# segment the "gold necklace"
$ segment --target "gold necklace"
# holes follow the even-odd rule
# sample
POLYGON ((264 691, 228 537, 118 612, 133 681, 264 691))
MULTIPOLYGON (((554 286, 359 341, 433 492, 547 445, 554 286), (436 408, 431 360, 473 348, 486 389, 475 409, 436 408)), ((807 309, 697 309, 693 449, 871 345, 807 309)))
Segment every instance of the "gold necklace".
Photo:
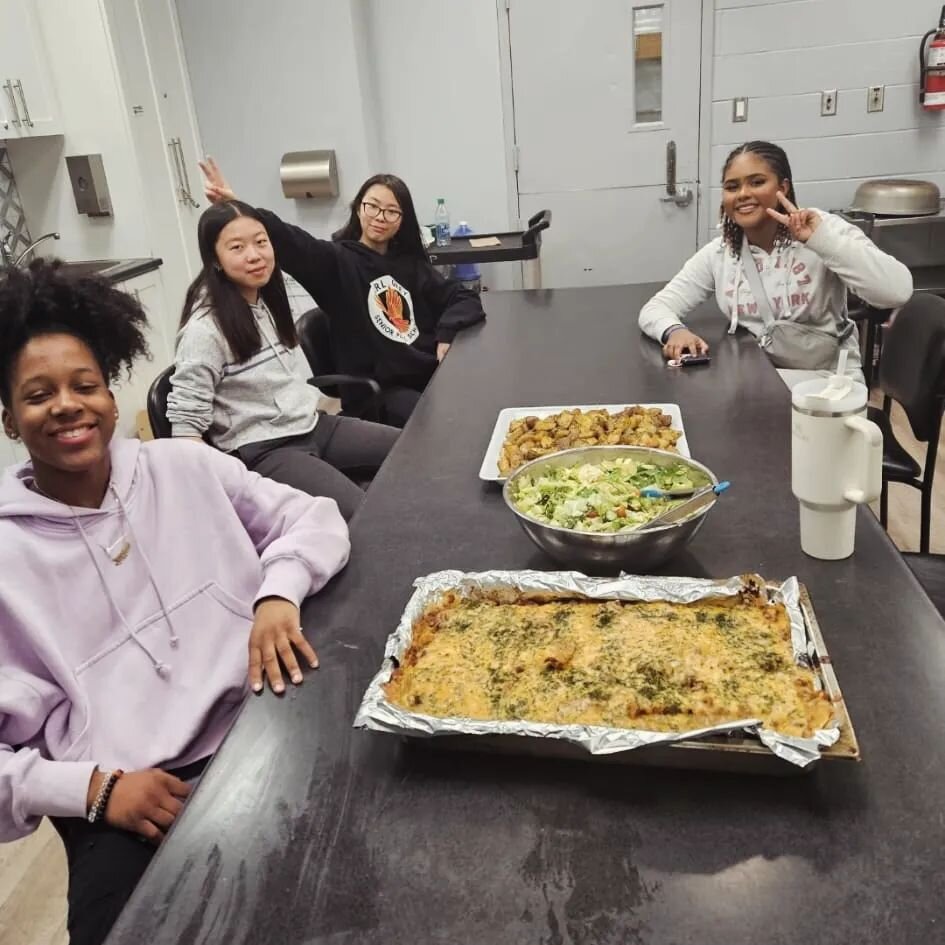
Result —
MULTIPOLYGON (((96 543, 108 557, 114 565, 119 566, 125 561, 130 553, 131 545, 123 532, 116 541, 107 546, 96 540, 96 543)), ((29 487, 39 494, 53 501, 66 504, 75 517, 76 509, 70 504, 48 494, 40 487, 35 479, 29 481, 29 487)), ((108 488, 115 492, 110 483, 108 488)))

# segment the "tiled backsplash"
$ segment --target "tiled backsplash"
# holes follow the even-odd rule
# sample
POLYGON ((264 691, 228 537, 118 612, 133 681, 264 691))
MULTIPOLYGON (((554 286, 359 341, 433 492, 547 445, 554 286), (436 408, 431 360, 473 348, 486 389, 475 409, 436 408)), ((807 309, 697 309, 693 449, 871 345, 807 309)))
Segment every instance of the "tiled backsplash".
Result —
POLYGON ((11 234, 10 249, 15 256, 28 247, 31 241, 22 205, 6 148, 0 146, 0 240, 11 234))

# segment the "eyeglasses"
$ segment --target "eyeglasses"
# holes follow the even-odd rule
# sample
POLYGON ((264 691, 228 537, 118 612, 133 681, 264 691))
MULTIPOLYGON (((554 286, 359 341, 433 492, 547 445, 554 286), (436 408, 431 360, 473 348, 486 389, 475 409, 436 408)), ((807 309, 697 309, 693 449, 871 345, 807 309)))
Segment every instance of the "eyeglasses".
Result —
POLYGON ((362 212, 370 219, 374 219, 380 217, 384 222, 393 223, 401 219, 402 213, 401 209, 391 208, 383 208, 376 204, 365 200, 361 205, 362 212))

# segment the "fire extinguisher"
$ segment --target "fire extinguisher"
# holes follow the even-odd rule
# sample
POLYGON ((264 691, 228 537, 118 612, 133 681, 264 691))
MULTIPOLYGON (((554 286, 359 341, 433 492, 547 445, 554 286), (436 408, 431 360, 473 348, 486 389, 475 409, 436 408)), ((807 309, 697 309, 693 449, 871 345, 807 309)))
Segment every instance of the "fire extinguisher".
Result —
POLYGON ((922 38, 919 55, 920 63, 920 103, 926 110, 945 110, 945 6, 943 6, 938 27, 927 32, 922 38))

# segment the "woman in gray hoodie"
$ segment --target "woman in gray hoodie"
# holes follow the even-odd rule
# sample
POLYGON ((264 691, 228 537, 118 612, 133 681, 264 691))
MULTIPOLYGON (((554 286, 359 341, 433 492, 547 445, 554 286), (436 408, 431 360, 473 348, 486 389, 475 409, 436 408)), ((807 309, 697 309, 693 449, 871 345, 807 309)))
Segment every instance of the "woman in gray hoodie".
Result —
POLYGON ((313 375, 301 347, 269 235, 257 211, 234 199, 216 204, 204 212, 198 225, 198 241, 204 267, 188 291, 183 310, 166 413, 175 437, 205 438, 220 450, 236 454, 251 470, 314 495, 334 497, 346 519, 350 519, 365 495, 354 479, 374 477, 400 433, 395 427, 317 412, 319 392, 307 382, 313 375))

